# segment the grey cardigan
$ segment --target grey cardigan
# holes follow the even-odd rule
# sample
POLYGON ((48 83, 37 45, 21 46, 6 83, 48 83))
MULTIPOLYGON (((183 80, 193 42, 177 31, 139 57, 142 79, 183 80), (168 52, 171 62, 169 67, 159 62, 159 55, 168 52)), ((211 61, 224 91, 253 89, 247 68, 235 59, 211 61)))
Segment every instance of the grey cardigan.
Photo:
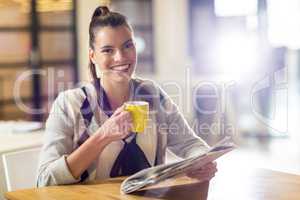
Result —
MULTIPOLYGON (((54 102, 47 120, 43 146, 40 156, 37 181, 37 186, 43 186, 67 184, 75 183, 81 181, 72 176, 66 162, 66 156, 72 153, 76 148, 77 142, 86 128, 85 123, 80 110, 85 99, 89 101, 94 114, 87 131, 90 136, 109 118, 98 104, 97 99, 96 90, 93 84, 90 83, 85 86, 87 97, 80 88, 68 90, 60 93, 54 102)), ((179 111, 178 108, 163 90, 150 80, 132 79, 131 83, 130 100, 144 100, 149 102, 150 106, 150 118, 152 122, 152 128, 147 129, 147 133, 143 133, 137 136, 137 143, 145 152, 152 165, 165 163, 165 159, 166 147, 177 155, 184 158, 202 152, 209 146, 195 134, 179 111)), ((91 165, 88 170, 93 175, 89 177, 89 180, 108 178, 107 173, 116 157, 122 147, 118 142, 107 146, 98 160, 91 165)))

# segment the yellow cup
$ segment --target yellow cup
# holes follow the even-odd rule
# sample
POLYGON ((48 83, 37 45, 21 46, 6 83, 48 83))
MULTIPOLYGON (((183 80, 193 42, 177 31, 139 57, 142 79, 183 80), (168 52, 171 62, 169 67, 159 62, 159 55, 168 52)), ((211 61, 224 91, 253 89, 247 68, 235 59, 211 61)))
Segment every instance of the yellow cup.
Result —
POLYGON ((147 124, 149 116, 149 106, 148 102, 144 101, 130 101, 125 103, 125 110, 131 113, 132 118, 133 122, 133 127, 132 131, 137 133, 141 133, 144 132, 144 131, 147 126, 147 124))

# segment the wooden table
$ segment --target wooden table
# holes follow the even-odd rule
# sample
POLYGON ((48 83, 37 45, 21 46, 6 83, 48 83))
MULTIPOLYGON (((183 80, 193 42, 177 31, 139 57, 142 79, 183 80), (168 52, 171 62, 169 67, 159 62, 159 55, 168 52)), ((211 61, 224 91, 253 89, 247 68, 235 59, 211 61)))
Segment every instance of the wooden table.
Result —
POLYGON ((218 172, 215 177, 210 182, 200 183, 195 183, 183 178, 164 185, 158 188, 154 188, 142 191, 129 195, 122 195, 119 191, 123 178, 119 178, 95 182, 83 185, 57 186, 34 189, 22 190, 6 193, 6 198, 10 200, 28 200, 39 199, 52 200, 57 199, 61 200, 86 199, 110 199, 114 200, 123 199, 129 200, 150 199, 170 199, 191 200, 195 199, 200 200, 206 199, 211 200, 300 200, 300 176, 266 169, 251 168, 251 163, 239 162, 233 154, 223 156, 218 161, 218 172), (171 185, 175 185, 172 187, 167 187, 171 185))
POLYGON ((20 190, 18 191, 6 193, 6 198, 10 200, 35 200, 33 199, 48 200, 57 199, 61 200, 86 199, 96 199, 94 200, 110 199, 114 200, 121 199, 131 200, 148 199, 181 199, 191 200, 195 199, 202 200, 206 199, 211 200, 227 200, 225 199, 236 200, 300 200, 300 176, 285 173, 262 169, 256 169, 258 170, 245 171, 242 173, 236 172, 236 174, 228 173, 219 173, 211 182, 208 190, 208 183, 181 184, 171 187, 164 187, 153 189, 144 190, 130 195, 124 195, 120 194, 119 189, 123 178, 112 179, 105 181, 95 182, 84 185, 56 186, 37 189, 20 190))
POLYGON ((225 199, 236 200, 300 200, 300 176, 298 175, 291 174, 275 171, 264 169, 257 169, 255 170, 251 170, 237 171, 234 173, 222 173, 217 175, 215 179, 210 182, 210 186, 208 194, 208 200, 221 200, 225 199))
POLYGON ((21 190, 13 192, 6 193, 5 197, 10 200, 55 200, 53 199, 62 200, 66 200, 83 199, 104 200, 108 199, 115 200, 120 199, 124 200, 157 199, 173 199, 184 200, 182 199, 191 200, 195 199, 200 200, 207 199, 208 183, 209 182, 189 184, 186 184, 181 181, 176 182, 182 182, 178 184, 172 187, 163 187, 150 189, 136 192, 136 193, 128 195, 120 194, 120 185, 124 178, 116 178, 105 181, 99 181, 90 183, 83 185, 55 186, 47 187, 36 189, 21 190))

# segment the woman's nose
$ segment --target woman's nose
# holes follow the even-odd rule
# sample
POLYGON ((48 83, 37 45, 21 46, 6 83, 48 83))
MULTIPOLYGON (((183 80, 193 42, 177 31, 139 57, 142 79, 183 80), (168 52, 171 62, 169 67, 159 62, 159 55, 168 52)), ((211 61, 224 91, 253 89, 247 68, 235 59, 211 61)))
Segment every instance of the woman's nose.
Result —
POLYGON ((116 51, 116 52, 114 56, 114 60, 117 61, 122 61, 124 58, 124 53, 120 50, 116 51))

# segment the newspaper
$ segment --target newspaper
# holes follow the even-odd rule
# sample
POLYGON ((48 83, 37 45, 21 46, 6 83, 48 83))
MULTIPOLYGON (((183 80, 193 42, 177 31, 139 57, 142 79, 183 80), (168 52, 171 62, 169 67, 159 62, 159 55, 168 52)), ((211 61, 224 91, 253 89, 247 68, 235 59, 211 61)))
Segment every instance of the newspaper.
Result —
POLYGON ((236 146, 232 141, 230 137, 226 137, 210 148, 205 152, 195 156, 191 157, 175 162, 168 164, 164 164, 142 170, 130 176, 123 181, 121 185, 121 193, 126 194, 131 193, 138 190, 155 184, 167 179, 182 175, 196 167, 200 167, 206 164, 215 160, 219 157, 234 149, 236 146))

